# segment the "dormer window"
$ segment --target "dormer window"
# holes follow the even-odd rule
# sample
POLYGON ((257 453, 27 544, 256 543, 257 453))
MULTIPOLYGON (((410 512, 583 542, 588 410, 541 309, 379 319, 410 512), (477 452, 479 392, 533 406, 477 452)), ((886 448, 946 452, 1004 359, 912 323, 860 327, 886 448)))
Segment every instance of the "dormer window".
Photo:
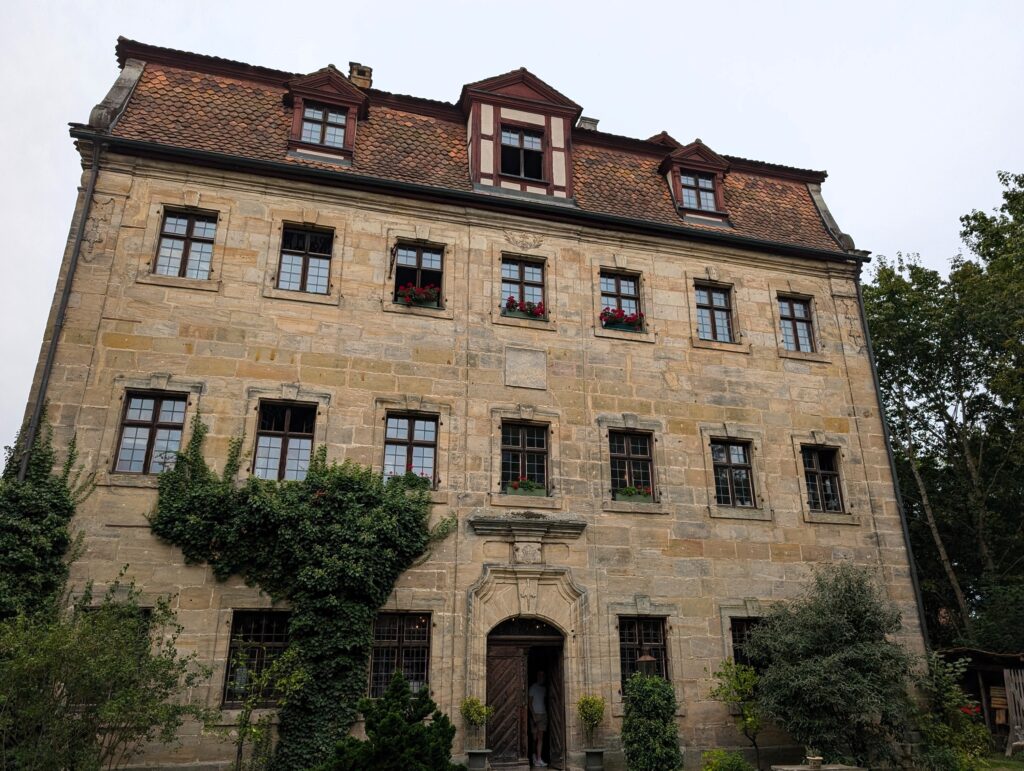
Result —
POLYGON ((503 125, 501 131, 501 174, 537 180, 543 180, 543 133, 503 125))
POLYGON ((347 113, 347 109, 327 106, 322 104, 306 102, 303 106, 303 115, 301 135, 301 142, 335 148, 343 148, 345 144, 345 133, 347 113))
POLYGON ((717 211, 715 196, 715 180, 713 175, 689 172, 684 170, 681 174, 680 180, 682 204, 685 208, 708 211, 717 211))

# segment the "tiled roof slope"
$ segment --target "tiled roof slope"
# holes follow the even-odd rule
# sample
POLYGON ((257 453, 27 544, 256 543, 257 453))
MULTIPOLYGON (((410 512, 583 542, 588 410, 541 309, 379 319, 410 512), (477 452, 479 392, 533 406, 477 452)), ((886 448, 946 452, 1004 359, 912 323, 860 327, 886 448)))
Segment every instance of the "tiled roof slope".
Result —
MULTIPOLYGON (((266 77, 233 77, 222 72, 201 72, 203 57, 196 57, 191 68, 160 62, 148 62, 125 110, 111 131, 114 136, 265 161, 291 163, 415 184, 472 192, 467 152, 465 121, 453 105, 393 95, 369 89, 369 118, 359 122, 351 167, 288 156, 291 108, 285 105, 286 86, 266 77)), ((580 130, 573 133, 574 192, 580 210, 683 227, 684 223, 673 207, 665 177, 658 170, 664 147, 648 141, 620 139, 598 132, 580 130)), ((765 171, 730 170, 725 179, 725 199, 733 234, 836 253, 842 250, 823 223, 804 181, 765 165, 765 171)), ((702 227, 688 221, 685 227, 702 227)))

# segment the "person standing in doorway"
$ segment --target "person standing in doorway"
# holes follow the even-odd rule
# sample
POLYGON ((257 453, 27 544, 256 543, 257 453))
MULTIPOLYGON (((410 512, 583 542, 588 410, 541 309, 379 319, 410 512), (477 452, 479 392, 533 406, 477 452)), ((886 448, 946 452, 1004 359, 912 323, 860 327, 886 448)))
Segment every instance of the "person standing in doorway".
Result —
POLYGON ((528 693, 529 712, 531 719, 531 723, 535 739, 535 752, 532 765, 539 767, 547 767, 541 756, 544 736, 548 728, 548 717, 546 704, 547 690, 545 683, 546 677, 544 670, 538 670, 536 674, 536 680, 530 687, 528 693))

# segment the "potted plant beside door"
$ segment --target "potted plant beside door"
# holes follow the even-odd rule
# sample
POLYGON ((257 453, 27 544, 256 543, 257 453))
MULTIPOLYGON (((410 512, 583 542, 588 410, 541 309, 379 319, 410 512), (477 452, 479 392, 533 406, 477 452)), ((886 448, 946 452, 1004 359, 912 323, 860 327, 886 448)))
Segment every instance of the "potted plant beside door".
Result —
POLYGON ((604 748, 595 748, 595 738, 598 728, 603 720, 605 709, 605 701, 602 696, 584 695, 577 701, 577 712, 584 730, 586 744, 584 751, 586 756, 585 771, 602 771, 604 767, 603 760, 604 748))
POLYGON ((490 750, 481 747, 485 743, 481 732, 487 721, 494 712, 494 708, 484 705, 477 697, 468 697, 462 700, 460 707, 461 714, 468 728, 467 735, 467 744, 477 745, 475 749, 467 747, 468 765, 469 771, 485 771, 490 750))

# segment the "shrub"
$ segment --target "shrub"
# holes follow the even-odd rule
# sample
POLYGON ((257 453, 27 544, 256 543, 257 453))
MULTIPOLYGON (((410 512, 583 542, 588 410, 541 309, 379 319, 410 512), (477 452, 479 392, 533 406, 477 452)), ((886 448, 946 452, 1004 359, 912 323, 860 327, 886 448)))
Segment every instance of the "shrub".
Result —
POLYGON ((883 595, 868 570, 844 563, 819 570, 806 594, 790 603, 777 605, 751 632, 747 644, 748 655, 767 663, 758 686, 758 699, 765 712, 800 744, 819 747, 828 759, 850 759, 863 766, 873 759, 891 756, 895 739, 902 733, 910 707, 908 693, 912 659, 906 650, 888 638, 900 628, 900 613, 883 595))
POLYGON ((702 756, 702 771, 755 771, 755 767, 750 764, 738 753, 728 752, 724 750, 717 749, 704 752, 702 756))
POLYGON ((917 761, 920 767, 929 771, 972 771, 980 767, 990 748, 990 738, 986 727, 978 721, 979 707, 964 693, 959 684, 969 660, 963 658, 949 664, 932 652, 926 660, 926 667, 914 677, 919 692, 925 700, 925 709, 920 710, 917 722, 924 741, 917 761))
POLYGON ((577 711, 585 732, 587 745, 593 748, 595 732, 603 720, 605 709, 605 701, 602 696, 584 695, 577 701, 577 711))
POLYGON ((713 676, 718 682, 709 695, 713 698, 726 703, 736 711, 735 719, 737 727, 753 746, 758 768, 761 766, 757 738, 763 726, 762 710, 757 700, 756 693, 759 676, 753 667, 735 662, 727 658, 713 676))
POLYGON ((181 703, 188 690, 204 681, 210 672, 195 665, 195 655, 179 656, 175 645, 180 630, 166 600, 160 600, 153 609, 140 609, 137 592, 131 585, 125 590, 115 581, 95 608, 89 589, 67 612, 16 617, 0 623, 0 767, 23 769, 77 769, 121 768, 148 742, 172 743, 185 718, 209 719, 211 714, 201 707, 181 703))
POLYGON ((333 759, 319 767, 321 771, 455 771, 465 767, 452 764, 450 758, 455 729, 450 719, 439 710, 424 687, 414 695, 402 675, 397 671, 381 699, 363 698, 358 705, 364 715, 367 739, 362 741, 350 736, 338 742, 333 759))
POLYGON ((625 686, 625 712, 622 730, 622 742, 628 771, 675 771, 682 766, 682 754, 679 746, 678 729, 675 716, 677 704, 671 684, 661 677, 637 672, 630 677, 625 686))

